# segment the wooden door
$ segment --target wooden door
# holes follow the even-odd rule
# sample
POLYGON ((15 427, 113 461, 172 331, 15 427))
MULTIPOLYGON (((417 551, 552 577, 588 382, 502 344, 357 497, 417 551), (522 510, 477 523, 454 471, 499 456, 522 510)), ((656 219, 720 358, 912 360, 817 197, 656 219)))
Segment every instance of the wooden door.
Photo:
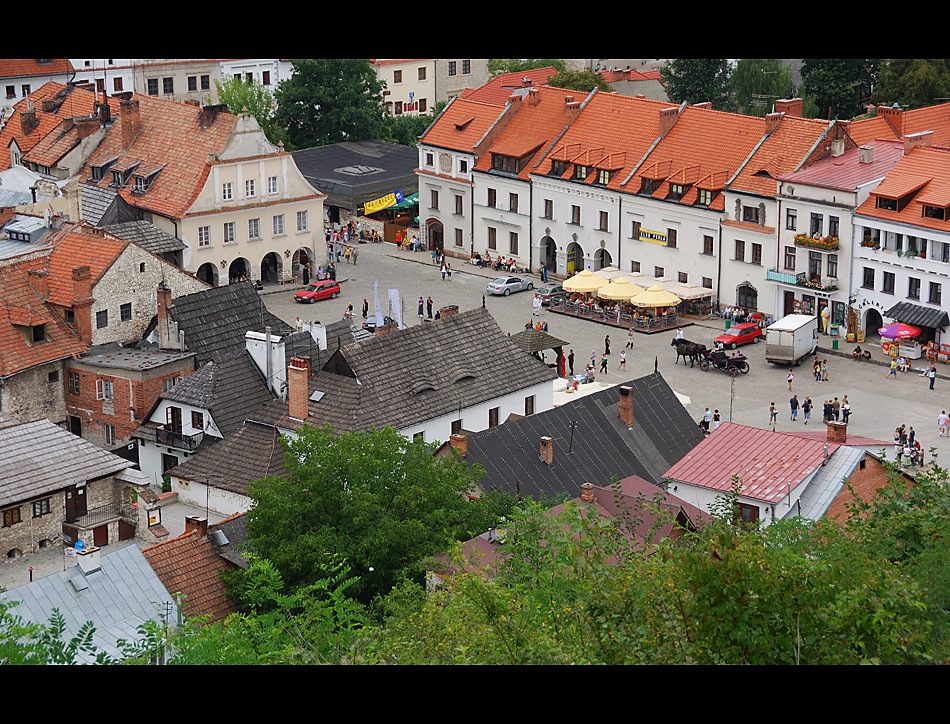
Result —
POLYGON ((95 546, 100 547, 108 545, 108 525, 103 525, 93 529, 93 542, 95 546))

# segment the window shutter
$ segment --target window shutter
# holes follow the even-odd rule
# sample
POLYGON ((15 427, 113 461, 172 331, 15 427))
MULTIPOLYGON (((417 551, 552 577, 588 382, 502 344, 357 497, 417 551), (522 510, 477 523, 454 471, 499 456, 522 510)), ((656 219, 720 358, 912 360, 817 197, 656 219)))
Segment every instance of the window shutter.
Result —
POLYGON ((103 382, 101 379, 96 379, 96 399, 100 400, 104 399, 103 382))

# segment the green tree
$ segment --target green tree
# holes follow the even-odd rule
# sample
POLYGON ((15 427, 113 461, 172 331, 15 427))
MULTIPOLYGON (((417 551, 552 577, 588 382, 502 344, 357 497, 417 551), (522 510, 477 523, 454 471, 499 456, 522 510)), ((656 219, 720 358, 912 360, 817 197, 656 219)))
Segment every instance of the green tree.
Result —
POLYGON ((944 102, 950 97, 950 67, 947 59, 888 59, 883 61, 878 82, 871 97, 876 105, 891 105, 896 103, 905 108, 911 109, 929 106, 944 102))
POLYGON ((667 88, 668 97, 675 102, 694 104, 710 101, 716 110, 726 110, 730 77, 730 67, 727 59, 680 58, 671 61, 660 69, 660 75, 667 88))
POLYGON ((398 116, 386 115, 384 127, 379 139, 390 142, 413 147, 417 146, 419 138, 444 108, 448 104, 444 101, 440 101, 433 108, 431 113, 423 115, 413 115, 405 114, 398 116))
POLYGON ((305 427, 295 439, 282 438, 287 468, 286 478, 271 477, 252 483, 249 490, 255 505, 248 514, 248 537, 255 551, 274 564, 291 590, 315 582, 320 564, 328 554, 344 555, 360 579, 351 588, 357 599, 368 603, 376 593, 385 593, 403 576, 421 577, 420 562, 428 556, 447 550, 455 540, 468 538, 476 510, 464 496, 472 490, 477 477, 456 457, 434 458, 430 444, 407 439, 391 428, 366 432, 334 434, 330 429, 305 427))
POLYGON ((741 59, 737 63, 730 80, 732 106, 736 112, 761 117, 772 111, 775 100, 790 96, 794 89, 792 81, 790 67, 777 59, 741 59))
POLYGON ((278 105, 274 122, 287 133, 287 146, 292 150, 347 141, 358 141, 378 138, 383 128, 385 111, 382 101, 383 86, 367 59, 297 59, 292 61, 292 75, 278 86, 275 95, 278 105))
POLYGON ((829 119, 850 118, 863 112, 861 104, 866 95, 876 82, 879 59, 855 59, 821 58, 819 59, 803 59, 801 94, 806 98, 810 98, 819 110, 819 117, 829 119))
POLYGON ((597 88, 603 91, 612 92, 612 89, 602 75, 591 71, 587 70, 585 71, 565 71, 549 78, 547 84, 556 87, 575 90, 587 93, 597 88))
POLYGON ((564 72, 566 68, 564 61, 561 59, 492 59, 488 65, 488 71, 492 77, 507 73, 520 72, 548 67, 552 67, 558 72, 564 72))
POLYGON ((230 113, 237 115, 246 109, 258 122, 269 141, 275 144, 284 139, 284 135, 274 122, 275 112, 275 101, 273 96, 266 86, 259 83, 245 82, 241 77, 233 77, 222 82, 215 80, 219 101, 227 105, 230 113))

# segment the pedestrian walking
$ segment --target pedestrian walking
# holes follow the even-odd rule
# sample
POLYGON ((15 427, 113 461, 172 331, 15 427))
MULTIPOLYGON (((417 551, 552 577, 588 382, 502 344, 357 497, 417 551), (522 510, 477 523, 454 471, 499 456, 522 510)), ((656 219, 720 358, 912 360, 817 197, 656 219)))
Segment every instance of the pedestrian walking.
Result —
POLYGON ((354 267, 357 263, 358 253, 358 248, 354 247, 351 252, 352 260, 354 267))
POLYGON ((721 417, 718 409, 714 411, 712 418, 712 430, 716 430, 721 422, 721 417))
POLYGON ((799 401, 796 394, 789 400, 791 416, 790 419, 792 421, 796 421, 798 413, 799 405, 799 401))
POLYGON ((913 448, 915 441, 915 432, 913 427, 911 426, 908 433, 908 444, 913 448))
POLYGON ((626 359, 625 350, 621 350, 619 360, 618 370, 625 370, 625 363, 626 359))
POLYGON ((945 410, 938 415, 937 421, 939 436, 944 438, 946 431, 947 433, 948 416, 945 410))
POLYGON ((452 275, 452 271, 450 262, 446 262, 446 270, 447 276, 449 281, 451 281, 452 275))
POLYGON ((810 417, 810 413, 812 408, 812 403, 809 396, 808 398, 807 396, 802 404, 802 408, 804 423, 806 426, 810 417))
POLYGON ((433 318, 433 302, 431 296, 428 296, 426 303, 426 307, 427 315, 430 320, 433 318))
POLYGON ((570 374, 573 378, 574 374, 574 361, 575 357, 573 349, 570 349, 568 357, 568 362, 569 366, 570 374))
POLYGON ((822 378, 821 376, 822 381, 829 381, 827 363, 827 359, 822 361, 821 368, 822 378))
POLYGON ((793 372, 790 368, 787 376, 788 388, 791 393, 792 390, 792 382, 794 378, 793 372))
POLYGON ((628 330, 628 338, 626 348, 632 350, 634 346, 634 330, 632 326, 628 330))
POLYGON ((591 353, 590 364, 592 368, 596 367, 596 353, 593 349, 591 353))
POLYGON ((933 391, 935 380, 936 374, 936 370, 935 366, 933 362, 931 362, 927 375, 930 381, 929 384, 929 389, 933 391))
POLYGON ((441 267, 441 277, 442 281, 444 281, 446 277, 446 267, 444 263, 443 263, 441 267))
POLYGON ((420 296, 418 304, 418 315, 420 320, 424 319, 424 308, 425 302, 424 298, 420 296))
POLYGON ((712 418, 712 414, 707 406, 704 412, 704 416, 702 421, 700 425, 706 434, 708 434, 710 430, 710 425, 712 418))
POLYGON ((821 365, 819 360, 817 356, 813 364, 813 368, 815 375, 815 381, 821 381, 821 365))
POLYGON ((851 414, 851 408, 846 396, 842 400, 841 408, 842 422, 847 425, 851 414))
POLYGON ((602 358, 600 365, 600 371, 606 375, 608 371, 608 362, 606 354, 602 358))
POLYGON ((367 319, 369 306, 366 298, 364 298, 362 305, 362 316, 365 321, 367 319))
POLYGON ((604 344, 605 348, 604 354, 605 356, 610 355, 610 338, 608 334, 605 338, 604 344))
POLYGON ((770 404, 769 413, 770 417, 769 422, 774 432, 777 421, 777 409, 773 400, 770 404))
POLYGON ((890 365, 890 369, 886 378, 888 379, 892 377, 896 380, 897 378, 897 371, 898 367, 896 359, 892 359, 890 365))
POLYGON ((826 423, 830 422, 832 418, 832 404, 830 400, 825 400, 823 406, 823 421, 826 423))

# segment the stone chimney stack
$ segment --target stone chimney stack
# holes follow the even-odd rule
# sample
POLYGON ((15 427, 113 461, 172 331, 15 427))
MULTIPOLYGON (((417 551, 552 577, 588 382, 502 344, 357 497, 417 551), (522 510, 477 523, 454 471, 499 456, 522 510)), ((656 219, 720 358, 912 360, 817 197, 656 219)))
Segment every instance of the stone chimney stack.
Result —
POLYGON ((543 462, 549 466, 553 464, 553 439, 547 435, 540 438, 540 444, 539 455, 543 462))
POLYGON ((182 349, 178 336, 177 327, 169 312, 173 304, 171 289, 164 282, 160 282, 157 288, 157 328, 159 336, 159 348, 164 349, 182 349))
POLYGON ((859 163, 864 163, 869 164, 873 162, 873 146, 864 145, 859 148, 859 163))
POLYGON ((628 428, 633 427, 633 402, 632 387, 628 386, 621 386, 619 389, 619 415, 621 419, 628 428))
POLYGON ((85 577, 101 570, 100 547, 92 546, 77 552, 77 566, 85 577))
POLYGON ((48 272, 44 269, 30 269, 28 272, 28 279, 30 284, 39 296, 45 301, 49 293, 48 280, 48 272))
POLYGON ((28 110, 21 110, 19 115, 20 119, 21 135, 27 135, 35 129, 38 123, 35 110, 31 108, 28 110))
POLYGON ((441 320, 447 317, 457 315, 459 310, 458 305, 447 305, 439 309, 439 314, 441 320))
POLYGON ((802 104, 803 102, 801 98, 796 98, 794 99, 781 99, 775 101, 775 111, 778 113, 783 113, 789 116, 796 117, 801 117, 802 113, 802 104))
POLYGON ((299 357, 292 357, 288 370, 288 404, 290 417, 297 420, 306 420, 309 414, 309 397, 308 382, 310 375, 310 364, 307 359, 299 357))
POLYGON ((92 340, 91 308, 95 300, 92 296, 92 288, 91 271, 89 266, 76 267, 72 272, 73 288, 73 295, 72 306, 74 318, 74 323, 77 332, 84 343, 91 346, 92 340))
POLYGON ((579 115, 581 106, 580 102, 573 100, 573 97, 566 97, 565 102, 566 118, 569 123, 574 121, 579 115))
POLYGON ((777 130, 782 120, 783 114, 779 113, 770 113, 765 116, 766 126, 766 135, 771 135, 776 130, 777 130))
POLYGON ((594 502, 594 485, 588 482, 586 482, 581 485, 581 500, 586 503, 590 503, 594 502))
POLYGON ((931 147, 933 143, 933 131, 925 131, 907 135, 902 137, 904 145, 903 155, 907 155, 914 147, 931 147))
POLYGON ((141 128, 141 123, 139 105, 138 100, 132 99, 122 100, 120 104, 120 118, 122 137, 122 148, 128 148, 135 139, 141 128))
POLYGON ((208 522, 207 518, 196 516, 185 516, 185 534, 189 533, 193 531, 197 531, 200 538, 206 538, 208 522))

